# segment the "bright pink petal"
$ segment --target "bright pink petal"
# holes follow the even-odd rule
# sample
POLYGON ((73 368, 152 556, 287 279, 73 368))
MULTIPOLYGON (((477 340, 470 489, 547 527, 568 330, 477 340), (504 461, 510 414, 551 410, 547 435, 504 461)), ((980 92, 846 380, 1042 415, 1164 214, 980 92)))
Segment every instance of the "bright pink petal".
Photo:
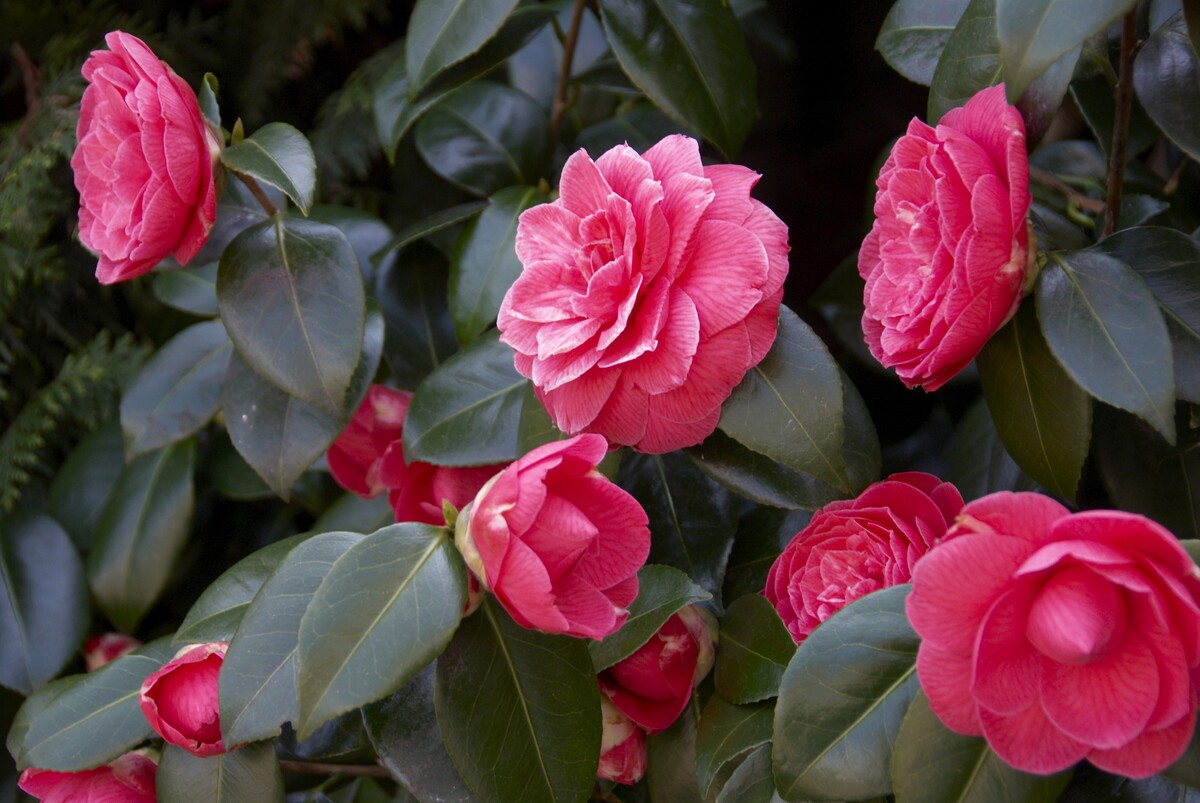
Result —
POLYGON ((1196 721, 1196 707, 1194 701, 1186 714, 1170 726, 1160 729, 1143 732, 1126 744, 1114 749, 1094 749, 1087 754, 1088 760, 1105 771, 1135 779, 1148 777, 1162 771, 1181 757, 1191 741, 1196 721))
POLYGON ((943 650, 923 641, 918 651, 916 667, 921 686, 929 700, 931 708, 941 721, 950 729, 960 734, 977 736, 982 734, 977 705, 970 691, 970 679, 972 668, 971 652, 964 650, 943 650))
POLYGON ((1025 637, 1027 615, 1037 590, 1027 584, 1016 584, 999 596, 980 625, 973 661, 972 693, 980 706, 995 714, 1004 716, 1013 715, 1036 703, 1042 675, 1042 659, 1025 637))
POLYGON ((1076 763, 1088 753, 1088 745, 1064 734, 1048 719, 1036 702, 1020 714, 1009 716, 995 715, 981 708, 979 712, 983 733, 989 745, 1001 759, 1017 769, 1032 773, 1046 775, 1059 772, 1076 763))

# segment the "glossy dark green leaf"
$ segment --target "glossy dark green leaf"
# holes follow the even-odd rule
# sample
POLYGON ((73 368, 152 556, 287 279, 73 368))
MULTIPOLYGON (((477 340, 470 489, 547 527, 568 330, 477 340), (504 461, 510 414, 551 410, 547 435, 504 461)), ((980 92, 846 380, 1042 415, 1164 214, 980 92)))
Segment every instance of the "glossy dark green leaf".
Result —
POLYGON ((222 255, 217 286, 221 316, 239 354, 256 372, 289 395, 334 415, 340 412, 362 348, 365 313, 363 282, 354 252, 342 231, 330 225, 283 215, 251 227, 237 237, 222 255))
POLYGON ((354 710, 329 721, 306 739, 300 741, 294 729, 289 724, 284 727, 277 743, 281 759, 325 763, 368 765, 376 763, 377 756, 371 745, 363 720, 362 711, 354 710))
POLYGON ((1027 474, 1061 497, 1072 500, 1088 452, 1091 434, 1091 399, 1066 373, 1050 351, 1041 333, 1033 304, 1024 304, 1013 319, 992 337, 977 358, 980 378, 997 431, 1008 452, 1027 474))
POLYGON ((302 617, 314 593, 336 560, 363 537, 349 532, 329 532, 308 539, 291 550, 261 587, 243 615, 225 657, 220 678, 220 719, 222 735, 228 745, 276 737, 283 722, 296 722, 299 716, 297 681, 298 636, 302 617))
POLYGON ((808 798, 860 800, 890 793, 891 752, 903 715, 919 687, 914 666, 919 639, 906 620, 904 605, 910 586, 895 586, 863 597, 834 614, 808 636, 795 654, 784 675, 775 712, 773 764, 780 796, 792 801, 808 798))
POLYGON ((352 207, 323 204, 313 207, 309 216, 311 220, 328 224, 336 227, 342 231, 356 254, 365 282, 369 285, 373 280, 375 264, 372 259, 375 254, 381 251, 392 238, 392 230, 376 216, 364 210, 352 207))
POLYGON ((541 178, 549 155, 546 114, 534 100, 510 87, 486 81, 475 81, 447 95, 425 113, 416 125, 415 140, 419 154, 434 172, 468 192, 483 196, 514 184, 535 184, 541 178))
POLYGON ((527 803, 586 799, 594 783, 601 738, 600 703, 594 672, 584 640, 529 631, 515 624, 492 600, 486 599, 478 611, 466 619, 436 665, 435 705, 439 727, 453 764, 475 794, 483 800, 519 800, 527 803))
POLYGON ((805 472, 848 493, 850 482, 841 452, 845 439, 842 384, 839 368, 818 336, 791 310, 781 307, 776 341, 761 363, 750 370, 723 405, 719 426, 724 433, 748 448, 799 472, 805 472))
POLYGON ((770 803, 775 797, 775 789, 771 766, 771 744, 764 744, 753 751, 737 768, 721 790, 716 799, 716 803, 770 803))
POLYGON ((652 541, 648 562, 673 566, 683 572, 694 582, 718 599, 736 525, 737 502, 727 491, 707 478, 680 452, 658 455, 632 453, 623 460, 618 473, 618 483, 636 498, 648 515, 652 541))
POLYGON ((721 769, 732 760, 753 749, 770 742, 772 735, 774 708, 771 704, 735 705, 727 702, 718 695, 713 695, 703 709, 697 728, 696 743, 696 762, 697 786, 706 799, 711 795, 713 782, 721 769))
POLYGON ((1153 33, 1140 48, 1134 62, 1133 83, 1137 96, 1148 115, 1171 140, 1194 159, 1200 158, 1200 62, 1190 40, 1183 18, 1176 18, 1153 33))
POLYGON ((689 0, 680 3, 667 0, 600 0, 599 6, 609 43, 624 72, 658 107, 717 146, 727 156, 735 155, 758 114, 755 70, 738 23, 730 7, 719 0, 689 0), (671 70, 662 70, 664 64, 672 65, 671 70))
POLYGON ((567 435, 556 427, 538 398, 533 385, 529 383, 526 387, 518 428, 518 453, 524 454, 539 446, 553 441, 565 439, 567 435))
POLYGON ((730 703, 741 704, 758 702, 777 695, 784 672, 796 650, 796 645, 786 627, 770 602, 759 593, 743 596, 730 605, 721 621, 720 640, 714 672, 714 681, 718 693, 730 703))
POLYGON ((207 424, 220 407, 222 386, 233 346, 221 321, 206 321, 183 330, 154 353, 122 395, 120 413, 129 459, 188 437, 207 424))
POLYGON ((233 444, 246 461, 278 496, 288 500, 293 485, 300 475, 320 457, 341 431, 365 394, 377 370, 383 343, 383 317, 376 310, 367 317, 362 354, 338 416, 331 415, 284 392, 260 376, 235 352, 230 360, 223 401, 225 420, 233 444))
POLYGON ((206 451, 201 476, 203 481, 212 485, 214 489, 227 498, 239 501, 250 501, 273 498, 275 493, 237 451, 227 432, 211 432, 209 447, 206 451))
POLYGON ((607 668, 630 655, 649 640, 670 617, 688 604, 711 599, 711 594, 698 586, 684 573, 670 566, 647 565, 638 571, 638 595, 629 607, 629 617, 619 631, 599 641, 589 643, 589 652, 597 672, 607 668))
POLYGON ((372 742, 384 766, 419 800, 437 800, 446 803, 472 803, 476 800, 454 767, 443 743, 434 708, 434 666, 429 666, 399 691, 386 699, 364 707, 362 715, 372 742))
POLYGON ((895 744, 892 768, 893 789, 898 803, 1047 803, 1055 802, 1071 778, 1070 771, 1049 776, 1033 775, 1014 769, 996 756, 983 738, 959 735, 947 729, 932 711, 923 692, 918 691, 904 716, 895 744))
POLYGON ((258 803, 282 803, 285 794, 282 774, 273 743, 264 742, 244 746, 234 751, 206 758, 198 758, 180 747, 166 745, 161 756, 156 776, 157 797, 160 803, 194 803, 199 800, 214 803, 242 803, 249 800, 258 803))
MULTIPOLYGON (((547 26, 507 60, 505 67, 509 84, 532 97, 549 111, 552 107, 562 63, 563 48, 561 39, 555 29, 547 26)), ((608 45, 598 18, 595 14, 586 13, 581 17, 569 77, 576 79, 609 53, 608 45)), ((573 3, 568 0, 556 0, 559 11, 556 17, 557 32, 570 29, 573 3)))
POLYGON ((26 695, 53 678, 74 655, 87 630, 89 620, 88 593, 81 560, 66 532, 52 519, 44 515, 18 513, 0 519, 0 645, 0 684, 26 695))
POLYGON ((512 349, 498 340, 498 333, 493 332, 481 337, 448 360, 417 387, 407 412, 403 434, 403 447, 406 458, 441 465, 483 465, 514 460, 517 456, 517 439, 527 380, 515 370, 512 349))
POLYGON ((303 214, 307 215, 313 204, 316 184, 316 163, 311 144, 303 134, 288 124, 275 122, 267 124, 239 143, 222 150, 221 161, 229 169, 280 190, 294 202, 303 214))
POLYGON ((998 434, 994 420, 985 399, 980 398, 967 412, 957 426, 946 448, 947 469, 943 476, 957 487, 965 500, 970 501, 997 491, 1025 491, 1034 489, 1037 485, 1026 476, 1008 453, 998 434))
POLYGON ((346 493, 330 504, 311 526, 314 532, 345 531, 364 534, 368 534, 395 522, 393 511, 385 493, 366 499, 351 493, 346 493))
POLYGON ((891 67, 910 80, 926 86, 931 82, 937 62, 950 35, 966 7, 969 0, 898 0, 892 7, 884 21, 874 46, 891 67))
POLYGON ((494 322, 505 293, 521 274, 522 266, 516 255, 515 242, 518 220, 522 212, 531 207, 549 201, 548 197, 535 187, 507 187, 492 195, 488 207, 464 228, 451 263, 449 279, 449 305, 459 343, 470 342, 494 322))
POLYGON ((1020 95, 1015 104, 1025 123, 1027 142, 1031 145, 1041 140, 1057 116, 1076 70, 1082 51, 1082 46, 1077 45, 1065 53, 1047 67, 1020 95))
POLYGON ((57 684, 62 689, 50 699, 31 697, 29 702, 38 707, 37 716, 27 719, 17 758, 18 769, 33 767, 62 771, 78 771, 109 762, 147 738, 152 732, 138 704, 139 690, 145 678, 169 660, 177 649, 165 638, 151 643, 92 672, 57 684))
POLYGON ((371 256, 371 261, 379 265, 389 255, 433 234, 472 219, 488 206, 488 201, 471 201, 434 212, 402 230, 371 256))
POLYGON ((315 591, 300 624, 298 662, 299 716, 294 725, 303 739, 321 724, 336 715, 394 693, 444 649, 460 620, 466 602, 466 575, 448 529, 410 523, 388 526, 357 542, 338 559, 315 591))
POLYGON ((1096 249, 1122 260, 1141 277, 1162 308, 1173 343, 1176 389, 1179 396, 1200 405, 1200 243, 1177 230, 1158 227, 1139 227, 1122 230, 1098 243, 1096 249))
POLYGON ((155 296, 164 304, 191 314, 203 317, 215 317, 219 314, 216 293, 217 261, 199 266, 179 270, 156 272, 153 277, 152 290, 155 296))
POLYGON ((196 442, 187 440, 137 458, 126 466, 100 519, 95 541, 87 559, 87 579, 94 597, 100 608, 118 628, 131 633, 165 589, 175 562, 183 550, 190 529, 194 498, 193 481, 196 442))
MULTIPOLYGON (((251 226, 266 221, 269 217, 259 200, 253 195, 245 184, 231 176, 224 183, 224 188, 217 204, 217 216, 208 238, 198 254, 189 264, 202 265, 218 263, 226 247, 240 233, 251 226)), ((286 197, 274 187, 267 185, 260 188, 276 208, 282 208, 286 203, 286 197)))
MULTIPOLYGON (((1096 142, 1107 152, 1111 146, 1113 117, 1115 112, 1113 89, 1106 77, 1102 75, 1096 75, 1087 79, 1072 82, 1070 91, 1077 107, 1095 136, 1096 142)), ((1141 154, 1157 140, 1159 133, 1140 105, 1136 103, 1132 106, 1127 145, 1127 153, 1141 154)))
POLYGON ((1121 260, 1096 251, 1057 253, 1041 272, 1036 289, 1037 313, 1050 350, 1077 384, 1099 400, 1137 414, 1161 432, 1169 442, 1175 442, 1174 411, 1175 388, 1171 346, 1163 317, 1145 282, 1121 260))
POLYGON ((682 126, 648 103, 642 102, 581 130, 576 139, 576 146, 585 148, 594 159, 616 145, 627 144, 640 153, 648 149, 670 134, 681 133, 682 126))
POLYGON ((231 640, 245 612, 262 586, 292 549, 309 537, 310 533, 303 533, 276 542, 254 552, 242 559, 226 570, 204 590, 188 612, 172 640, 174 644, 198 643, 231 640))
POLYGON ((115 422, 100 428, 80 442, 70 454, 54 477, 47 502, 47 511, 66 531, 79 550, 85 551, 90 547, 103 512, 124 468, 123 439, 119 424, 115 422))
POLYGON ((645 779, 649 799, 655 803, 699 803, 702 799, 696 781, 696 743, 699 712, 697 699, 695 695, 671 728, 647 738, 647 769, 645 779))
POLYGON ((499 32, 503 24, 517 4, 517 0, 417 0, 409 20, 405 58, 409 98, 416 98, 434 77, 452 65, 463 60, 474 53, 499 32))
POLYGON ((997 0, 971 0, 947 41, 934 71, 930 85, 926 120, 931 125, 935 125, 948 110, 962 105, 980 90, 1001 82, 1002 71, 996 13, 997 0))
POLYGON ((1080 45, 1136 5, 1136 0, 996 0, 996 22, 1000 56, 1010 96, 1018 96, 1054 62, 1080 45))
POLYGON ((385 358, 401 387, 414 388, 456 351, 457 343, 447 304, 448 263, 445 257, 431 245, 416 243, 402 251, 393 263, 381 266, 376 279, 376 293, 386 321, 385 358))
POLYGON ((739 520, 733 548, 728 563, 723 591, 723 597, 727 605, 747 594, 759 593, 763 590, 770 567, 787 543, 808 524, 812 514, 802 510, 784 510, 763 506, 755 506, 742 514, 739 520))

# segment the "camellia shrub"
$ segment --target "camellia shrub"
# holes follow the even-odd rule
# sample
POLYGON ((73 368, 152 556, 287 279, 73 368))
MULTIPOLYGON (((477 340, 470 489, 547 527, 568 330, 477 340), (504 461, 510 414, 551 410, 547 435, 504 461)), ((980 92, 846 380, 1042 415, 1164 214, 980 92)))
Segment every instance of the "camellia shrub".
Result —
POLYGON ((64 31, 33 6, 0 10, 25 107, 0 146, 0 376, 0 722, 7 734, 0 800, 623 802, 1182 800, 1200 790, 1200 241, 1200 11, 1177 0, 896 0, 875 40, 884 61, 928 94, 927 111, 895 131, 876 163, 858 250, 837 266, 812 266, 812 246, 755 189, 773 164, 740 162, 760 108, 753 50, 790 48, 779 22, 790 4, 723 0, 460 0, 295 4, 276 14, 237 0, 153 24, 104 4, 74 4, 64 31), (320 47, 350 30, 364 49, 333 65, 320 47), (287 74, 307 74, 304 94, 275 105, 287 74), (825 282, 806 299, 788 277, 815 270, 825 282))

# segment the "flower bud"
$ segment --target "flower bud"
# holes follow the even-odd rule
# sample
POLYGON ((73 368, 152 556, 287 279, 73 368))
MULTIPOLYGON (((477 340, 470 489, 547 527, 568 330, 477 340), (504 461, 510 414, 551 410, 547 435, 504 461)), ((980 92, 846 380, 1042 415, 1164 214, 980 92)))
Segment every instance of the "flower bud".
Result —
POLYGON ((166 664, 146 678, 140 690, 140 706, 149 724, 166 742, 183 748, 202 758, 227 752, 220 731, 218 693, 219 673, 228 644, 222 641, 204 644, 185 646, 166 664))
POLYGON ((87 671, 91 672, 136 649, 142 645, 141 641, 131 636, 115 632, 110 632, 95 636, 89 637, 85 643, 84 656, 87 671))
POLYGON ((600 699, 603 727, 599 765, 597 771, 597 778, 629 785, 637 783, 645 773, 647 761, 646 734, 602 694, 600 699))

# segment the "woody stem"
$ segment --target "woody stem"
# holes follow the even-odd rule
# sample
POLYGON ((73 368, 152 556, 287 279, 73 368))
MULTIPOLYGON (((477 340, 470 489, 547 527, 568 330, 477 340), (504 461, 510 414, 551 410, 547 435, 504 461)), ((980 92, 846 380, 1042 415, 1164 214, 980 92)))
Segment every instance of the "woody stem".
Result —
POLYGON ((1119 78, 1115 92, 1115 108, 1108 169, 1104 235, 1109 235, 1117 230, 1120 220, 1120 207, 1133 96, 1132 87, 1132 65, 1136 44, 1136 28, 1137 20, 1136 9, 1130 11, 1124 18, 1121 38, 1118 74, 1119 78))

